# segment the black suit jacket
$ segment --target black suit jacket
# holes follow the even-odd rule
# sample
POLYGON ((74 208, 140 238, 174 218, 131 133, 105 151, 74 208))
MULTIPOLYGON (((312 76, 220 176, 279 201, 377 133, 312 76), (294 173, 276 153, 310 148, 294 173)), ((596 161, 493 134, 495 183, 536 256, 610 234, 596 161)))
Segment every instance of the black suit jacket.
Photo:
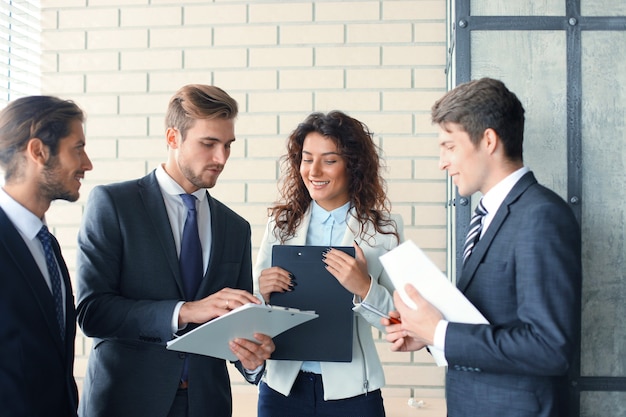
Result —
POLYGON ((77 388, 73 375, 74 345, 76 326, 74 300, 68 271, 62 257, 58 243, 53 238, 53 246, 66 288, 66 325, 65 342, 61 337, 56 319, 53 298, 43 276, 22 237, 2 209, 0 209, 0 415, 8 417, 62 417, 75 416, 78 402, 77 388))
MULTIPOLYGON (((184 298, 177 253, 163 198, 154 172, 141 179, 94 188, 89 197, 79 235, 77 275, 78 321, 86 335, 94 338, 81 400, 80 413, 83 417, 166 416, 177 392, 185 354, 166 349, 166 342, 173 338, 171 324, 175 305, 184 298)), ((251 252, 251 233, 249 223, 218 201, 208 196, 211 211, 212 245, 209 266, 195 299, 201 299, 226 287, 244 289, 252 293, 251 252)), ((230 417, 232 408, 229 376, 225 360, 191 354, 189 358, 189 396, 190 415, 205 415, 209 410, 213 417, 230 417)))
POLYGON ((522 177, 506 197, 485 233, 463 267, 458 287, 489 321, 491 325, 477 325, 450 323, 447 330, 445 352, 449 365, 446 381, 448 411, 449 417, 557 417, 567 417, 567 371, 577 350, 580 329, 581 247, 579 226, 571 210, 558 195, 538 184, 530 171, 522 177))

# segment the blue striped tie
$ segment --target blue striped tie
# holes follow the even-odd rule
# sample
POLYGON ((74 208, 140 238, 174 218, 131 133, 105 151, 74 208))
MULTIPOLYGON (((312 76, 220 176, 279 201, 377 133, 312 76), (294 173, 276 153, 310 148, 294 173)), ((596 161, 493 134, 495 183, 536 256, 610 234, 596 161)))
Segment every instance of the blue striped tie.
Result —
POLYGON ((37 235, 38 238, 41 242, 45 253, 46 263, 51 283, 53 300, 55 305, 55 311, 60 330, 61 337, 64 341, 65 331, 65 325, 63 305, 63 299, 61 289, 61 280, 58 267, 51 243, 52 237, 46 225, 43 225, 37 235))
POLYGON ((471 253, 474 246, 478 241, 480 237, 482 229, 482 223, 483 217, 488 213, 484 206, 481 199, 479 203, 475 209, 475 213, 471 219, 467 235, 464 246, 463 253, 463 263, 465 263, 471 253))

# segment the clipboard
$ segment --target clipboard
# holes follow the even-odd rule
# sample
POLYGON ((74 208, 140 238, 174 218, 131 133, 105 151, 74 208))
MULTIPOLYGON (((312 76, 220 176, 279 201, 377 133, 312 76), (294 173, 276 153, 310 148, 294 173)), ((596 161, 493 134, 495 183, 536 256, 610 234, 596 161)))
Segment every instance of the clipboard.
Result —
POLYGON ((224 315, 216 318, 168 342, 166 348, 170 350, 192 353, 219 358, 231 361, 239 360, 229 348, 229 342, 236 338, 242 338, 254 341, 254 333, 261 333, 273 337, 288 329, 319 317, 314 311, 301 311, 297 309, 249 303, 236 308, 224 315))
MULTIPOLYGON (((350 362, 352 358, 353 325, 354 321, 353 309, 353 294, 344 288, 327 270, 323 260, 323 253, 329 248, 325 246, 307 246, 275 245, 272 249, 272 266, 279 266, 294 275, 296 285, 292 291, 270 294, 270 304, 306 310, 314 310, 319 314, 319 318, 282 333, 273 339, 276 348, 270 359, 285 360, 340 362, 350 362)), ((354 257, 356 252, 353 247, 332 247, 343 251, 354 257)))

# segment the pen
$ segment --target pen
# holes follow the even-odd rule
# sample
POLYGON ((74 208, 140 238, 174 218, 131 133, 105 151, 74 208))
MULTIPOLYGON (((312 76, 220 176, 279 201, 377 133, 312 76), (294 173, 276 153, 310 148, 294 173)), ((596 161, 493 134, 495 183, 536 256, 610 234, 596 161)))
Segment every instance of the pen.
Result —
POLYGON ((400 324, 401 320, 397 318, 391 317, 388 315, 382 312, 371 305, 365 302, 361 302, 361 306, 367 310, 379 316, 387 319, 393 324, 400 324))

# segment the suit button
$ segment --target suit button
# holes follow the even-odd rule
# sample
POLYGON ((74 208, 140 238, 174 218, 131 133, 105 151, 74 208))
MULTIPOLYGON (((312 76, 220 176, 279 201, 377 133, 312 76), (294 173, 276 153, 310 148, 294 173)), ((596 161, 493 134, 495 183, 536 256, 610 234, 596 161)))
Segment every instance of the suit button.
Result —
POLYGON ((475 368, 475 371, 480 373, 481 372, 483 371, 479 368, 475 368))
POLYGON ((185 359, 186 355, 185 353, 180 353, 178 354, 179 358, 184 359, 185 359))
POLYGON ((461 370, 460 369, 460 366, 458 365, 454 365, 454 369, 457 371, 461 370))

